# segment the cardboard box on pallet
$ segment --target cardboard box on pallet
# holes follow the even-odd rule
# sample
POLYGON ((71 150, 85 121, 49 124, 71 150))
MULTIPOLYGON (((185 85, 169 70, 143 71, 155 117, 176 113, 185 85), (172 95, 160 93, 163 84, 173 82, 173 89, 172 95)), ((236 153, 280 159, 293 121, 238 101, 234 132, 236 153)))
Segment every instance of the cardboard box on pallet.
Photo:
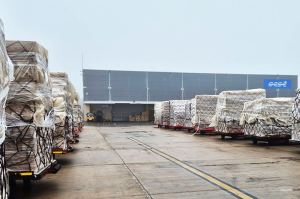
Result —
POLYGON ((198 127, 202 130, 208 128, 211 123, 211 121, 216 112, 217 101, 218 99, 218 95, 196 95, 194 99, 192 100, 191 109, 191 118, 192 126, 197 128, 198 127))
POLYGON ((292 108, 294 100, 293 98, 263 98, 259 99, 245 103, 243 111, 241 115, 240 124, 243 127, 245 135, 251 135, 256 137, 267 138, 290 138, 292 130, 292 108))
POLYGON ((5 155, 9 171, 14 172, 19 172, 30 171, 37 175, 49 168, 53 162, 52 149, 52 136, 54 128, 54 123, 53 106, 51 96, 51 85, 49 79, 47 50, 36 42, 28 41, 7 41, 6 46, 7 52, 13 63, 14 67, 14 80, 11 84, 6 106, 7 125, 6 138, 5 143, 6 151, 5 155))
POLYGON ((6 50, 5 41, 4 28, 2 22, 0 18, 0 180, 0 198, 3 199, 7 199, 9 196, 9 186, 8 173, 6 168, 5 155, 4 143, 5 139, 6 120, 5 113, 5 106, 9 88, 10 81, 12 80, 13 74, 13 66, 11 61, 8 56, 6 50))
POLYGON ((296 97, 294 101, 292 113, 293 115, 293 123, 292 136, 291 140, 295 141, 300 142, 300 88, 299 90, 298 88, 296 97))
POLYGON ((240 124, 240 118, 244 107, 244 103, 247 102, 252 101, 257 99, 266 98, 266 91, 263 89, 252 89, 250 90, 225 91, 220 93, 218 97, 215 116, 212 119, 211 127, 215 127, 216 131, 221 133, 228 134, 243 134, 242 126, 240 124))
POLYGON ((171 100, 170 103, 170 126, 173 127, 184 127, 185 117, 185 109, 186 105, 188 102, 188 100, 171 100))

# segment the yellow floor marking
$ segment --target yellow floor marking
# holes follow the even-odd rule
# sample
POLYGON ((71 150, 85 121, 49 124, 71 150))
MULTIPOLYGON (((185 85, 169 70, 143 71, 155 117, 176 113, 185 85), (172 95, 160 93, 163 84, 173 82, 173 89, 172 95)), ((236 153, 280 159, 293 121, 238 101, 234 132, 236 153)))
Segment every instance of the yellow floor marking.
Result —
POLYGON ((253 199, 256 198, 252 196, 245 193, 234 187, 219 180, 218 179, 188 165, 189 164, 184 163, 177 159, 154 148, 134 138, 128 138, 131 140, 159 155, 172 162, 173 162, 178 165, 194 174, 216 185, 225 190, 233 195, 238 198, 245 199, 253 199))

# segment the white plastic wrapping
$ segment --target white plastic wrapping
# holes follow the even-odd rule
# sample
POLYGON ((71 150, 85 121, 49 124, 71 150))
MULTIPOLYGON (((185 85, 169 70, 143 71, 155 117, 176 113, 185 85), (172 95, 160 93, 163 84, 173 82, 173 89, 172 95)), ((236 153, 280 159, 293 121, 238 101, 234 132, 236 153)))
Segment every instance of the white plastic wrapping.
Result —
POLYGON ((300 89, 298 89, 297 92, 296 98, 295 98, 293 106, 293 112, 292 110, 293 116, 293 123, 292 138, 291 138, 292 140, 300 142, 300 89))
POLYGON ((5 115, 5 105, 9 89, 9 86, 10 82, 13 78, 13 66, 7 54, 5 44, 5 38, 3 25, 1 19, 0 20, 0 198, 3 199, 7 199, 9 195, 9 190, 8 173, 6 168, 5 155, 4 143, 5 137, 6 124, 5 115))
POLYGON ((258 137, 264 137, 281 136, 279 137, 287 136, 291 136, 293 118, 292 115, 292 108, 294 100, 293 98, 263 98, 259 99, 245 103, 243 111, 241 115, 240 124, 244 129, 244 133, 247 135, 252 135, 258 137))
POLYGON ((190 100, 188 100, 185 105, 185 114, 184 127, 187 128, 192 128, 192 123, 191 118, 192 120, 191 115, 192 117, 191 113, 191 109, 192 101, 190 100))
POLYGON ((161 111, 162 125, 167 126, 171 125, 170 124, 170 101, 163 101, 161 107, 162 108, 161 111))
POLYGON ((218 97, 217 95, 196 95, 194 99, 192 99, 191 112, 191 116, 192 126, 194 127, 198 127, 201 129, 203 129, 208 128, 211 123, 212 119, 216 112, 216 109, 218 97))
POLYGON ((173 127, 184 127, 185 117, 185 109, 186 105, 188 102, 188 100, 171 100, 170 103, 170 126, 173 127))
POLYGON ((224 133, 242 133, 242 128, 239 123, 240 123, 240 118, 244 107, 244 103, 247 102, 252 101, 257 99, 266 98, 266 91, 263 89, 253 89, 249 90, 227 91, 221 92, 218 97, 216 111, 215 115, 212 119, 211 127, 215 127, 216 131, 224 133))
POLYGON ((9 171, 17 172, 26 171, 31 171, 38 174, 50 166, 53 160, 52 151, 52 135, 54 128, 54 114, 51 96, 51 85, 49 81, 47 50, 38 43, 29 41, 7 41, 6 46, 8 54, 14 65, 14 80, 11 84, 6 105, 7 127, 5 144, 6 150, 6 158, 9 171))
POLYGON ((53 87, 52 92, 52 97, 54 106, 55 122, 55 131, 53 137, 53 150, 62 150, 64 151, 68 149, 69 145, 69 140, 73 139, 72 132, 72 101, 71 97, 72 93, 68 76, 65 72, 51 72, 50 75, 51 82, 53 87))
POLYGON ((158 102, 154 104, 154 124, 158 125, 162 125, 162 102, 158 102))

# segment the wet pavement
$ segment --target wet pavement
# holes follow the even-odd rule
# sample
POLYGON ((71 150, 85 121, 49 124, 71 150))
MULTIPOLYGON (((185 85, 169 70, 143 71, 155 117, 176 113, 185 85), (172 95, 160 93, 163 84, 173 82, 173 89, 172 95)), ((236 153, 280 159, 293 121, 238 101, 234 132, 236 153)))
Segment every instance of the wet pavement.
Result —
POLYGON ((56 199, 67 198, 77 199, 88 198, 134 199, 147 198, 164 199, 173 198, 223 198, 267 198, 300 198, 300 145, 292 145, 270 146, 266 144, 253 145, 250 140, 227 140, 223 141, 217 136, 193 136, 187 132, 159 129, 151 125, 108 125, 106 126, 86 126, 80 136, 80 143, 75 146, 75 151, 58 157, 58 161, 62 164, 62 168, 56 175, 50 174, 41 180, 33 183, 31 193, 24 194, 21 182, 17 186, 17 198, 56 199), (217 181, 231 186, 232 190, 243 192, 246 196, 239 197, 226 189, 223 185, 219 186, 211 180, 201 178, 201 173, 207 174, 217 181), (195 173, 181 165, 186 165, 200 173, 195 173), (176 159, 180 164, 173 161, 168 157, 176 159), (133 140, 146 144, 147 146, 138 143, 133 140))

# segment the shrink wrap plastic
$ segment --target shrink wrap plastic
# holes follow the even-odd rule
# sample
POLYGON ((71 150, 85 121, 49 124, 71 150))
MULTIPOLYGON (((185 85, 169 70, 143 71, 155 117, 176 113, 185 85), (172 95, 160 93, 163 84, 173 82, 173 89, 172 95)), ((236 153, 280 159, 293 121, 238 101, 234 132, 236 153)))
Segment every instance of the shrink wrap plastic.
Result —
POLYGON ((170 103, 170 126, 175 127, 182 127, 184 126, 185 118, 185 111, 186 105, 188 102, 188 100, 171 100, 170 103))
POLYGON ((258 99, 265 98, 266 96, 266 91, 263 89, 252 89, 250 90, 228 91, 224 91, 220 93, 218 97, 216 109, 216 113, 212 120, 210 127, 215 127, 216 131, 223 133, 242 133, 242 126, 240 126, 240 118, 244 107, 244 103, 258 99))
POLYGON ((9 88, 10 81, 14 80, 13 79, 13 66, 11 61, 8 56, 6 51, 5 40, 4 30, 3 25, 1 19, 0 20, 0 199, 7 199, 9 194, 9 186, 8 173, 6 168, 5 155, 4 143, 5 139, 6 121, 5 112, 5 106, 9 88))
POLYGON ((162 125, 162 102, 158 102, 154 104, 154 124, 158 125, 162 125))
POLYGON ((292 140, 296 141, 300 141, 300 88, 299 90, 298 88, 296 97, 294 101, 292 113, 293 113, 293 123, 292 136, 292 140))
POLYGON ((52 153, 52 136, 54 129, 54 113, 51 95, 51 85, 49 79, 48 68, 48 57, 46 49, 36 42, 28 41, 6 41, 6 47, 8 55, 13 62, 14 70, 14 80, 11 84, 7 99, 6 110, 7 126, 5 145, 7 165, 9 171, 17 172, 30 171, 35 174, 39 174, 50 166, 53 160, 52 153))
POLYGON ((211 123, 211 121, 216 112, 216 109, 218 97, 217 95, 196 95, 194 99, 192 99, 191 108, 191 118, 192 126, 201 128, 202 129, 208 128, 211 123))
POLYGON ((245 103, 243 111, 241 115, 240 124, 244 129, 244 133, 247 135, 252 135, 258 137, 264 137, 281 136, 279 137, 287 136, 291 136, 293 119, 292 114, 292 110, 294 99, 292 98, 263 98, 259 99, 245 103))

